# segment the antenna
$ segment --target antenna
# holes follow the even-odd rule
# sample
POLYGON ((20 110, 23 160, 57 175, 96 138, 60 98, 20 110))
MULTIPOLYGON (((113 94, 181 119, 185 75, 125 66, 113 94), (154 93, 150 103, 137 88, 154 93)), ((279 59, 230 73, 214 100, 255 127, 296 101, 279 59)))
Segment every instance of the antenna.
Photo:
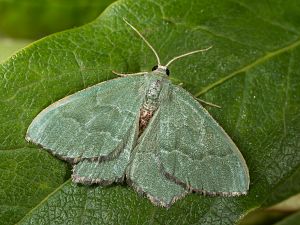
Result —
MULTIPOLYGON (((124 22, 128 25, 140 36, 153 52, 155 55, 157 60, 158 66, 161 66, 160 58, 155 50, 142 34, 132 25, 124 18, 123 17, 124 22)), ((197 53, 206 51, 212 48, 214 46, 210 46, 210 47, 203 49, 201 49, 189 52, 175 57, 168 62, 165 66, 166 67, 167 67, 176 60, 180 58, 187 57, 185 56, 191 55, 197 53)))
POLYGON ((171 63, 180 58, 190 55, 197 53, 206 51, 212 48, 214 46, 210 46, 210 47, 203 49, 197 50, 183 54, 175 57, 168 62, 165 66, 166 67, 168 67, 171 63))
POLYGON ((154 53, 157 59, 158 66, 160 66, 161 65, 160 60, 160 59, 157 53, 153 47, 151 45, 139 31, 124 18, 122 19, 138 34, 145 42, 154 53))

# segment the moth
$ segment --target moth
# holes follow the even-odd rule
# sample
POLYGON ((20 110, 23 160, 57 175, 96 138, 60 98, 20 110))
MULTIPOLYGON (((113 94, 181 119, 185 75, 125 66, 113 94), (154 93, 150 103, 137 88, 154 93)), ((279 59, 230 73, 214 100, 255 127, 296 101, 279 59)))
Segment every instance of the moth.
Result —
POLYGON ((138 192, 148 197, 153 204, 169 208, 177 200, 189 193, 196 192, 206 195, 231 196, 237 196, 246 194, 249 188, 250 177, 245 160, 233 141, 193 96, 180 86, 176 86, 169 81, 169 65, 176 60, 189 55, 208 50, 209 48, 194 51, 175 57, 165 65, 161 65, 159 57, 155 50, 139 31, 124 19, 127 24, 138 34, 155 54, 157 61, 151 72, 141 72, 133 74, 117 74, 122 77, 100 83, 66 97, 54 103, 39 113, 29 126, 26 136, 27 140, 43 147, 59 158, 69 162, 73 165, 72 179, 75 183, 107 185, 117 182, 126 182, 138 192))

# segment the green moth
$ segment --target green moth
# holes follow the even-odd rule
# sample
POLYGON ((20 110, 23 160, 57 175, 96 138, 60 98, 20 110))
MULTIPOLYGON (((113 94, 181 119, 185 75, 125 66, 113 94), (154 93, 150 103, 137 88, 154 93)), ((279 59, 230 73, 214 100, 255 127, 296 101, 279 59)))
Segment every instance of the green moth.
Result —
POLYGON ((179 86, 173 85, 168 79, 169 73, 168 66, 175 60, 199 52, 208 50, 209 48, 191 52, 175 57, 164 66, 161 65, 158 55, 154 49, 138 30, 125 21, 142 38, 155 54, 158 64, 149 72, 142 72, 134 74, 118 74, 123 77, 100 83, 59 100, 39 113, 28 128, 26 139, 45 148, 58 157, 69 162, 73 165, 72 180, 77 183, 107 185, 117 182, 126 182, 138 192, 145 194, 155 205, 170 207, 175 201, 192 192, 198 192, 206 195, 235 196, 246 194, 249 187, 249 175, 247 166, 243 157, 234 143, 226 133, 192 95, 179 86))

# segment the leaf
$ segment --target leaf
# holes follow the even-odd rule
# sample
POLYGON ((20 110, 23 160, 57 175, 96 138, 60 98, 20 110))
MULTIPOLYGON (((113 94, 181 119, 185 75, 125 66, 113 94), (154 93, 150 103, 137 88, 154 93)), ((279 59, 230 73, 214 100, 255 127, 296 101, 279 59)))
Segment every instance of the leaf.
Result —
POLYGON ((275 223, 275 225, 293 225, 299 223, 300 217, 300 211, 297 212, 287 217, 279 222, 275 223))
MULTIPOLYGON (((246 161, 250 172, 250 191, 247 196, 234 198, 208 197, 192 194, 177 202, 168 210, 154 206, 146 199, 138 195, 126 185, 116 185, 104 188, 97 186, 77 186, 68 181, 55 182, 48 180, 55 191, 48 190, 31 202, 31 197, 26 187, 22 190, 18 203, 29 202, 26 210, 6 214, 21 224, 66 224, 109 224, 231 224, 236 222, 251 210, 258 207, 273 204, 298 192, 300 183, 300 118, 300 67, 299 63, 300 55, 300 6, 298 0, 280 1, 261 1, 257 2, 241 1, 187 1, 183 0, 155 1, 144 0, 140 1, 127 0, 118 2, 112 5, 95 21, 82 27, 53 35, 39 41, 24 49, 0 67, 1 87, 0 97, 1 149, 2 161, 6 160, 6 151, 14 155, 18 148, 32 147, 32 155, 36 154, 35 165, 41 168, 25 174, 30 179, 36 174, 45 175, 43 168, 47 168, 47 164, 62 163, 57 159, 50 157, 41 162, 39 152, 35 147, 26 143, 24 138, 26 130, 31 121, 40 111, 51 103, 65 96, 97 83, 114 77, 110 70, 125 72, 149 71, 155 64, 155 58, 152 53, 130 28, 123 22, 122 17, 126 18, 142 32, 159 53, 163 63, 174 56, 193 50, 214 45, 213 49, 203 54, 195 55, 174 63, 170 68, 172 80, 176 83, 183 83, 184 88, 205 100, 222 106, 222 109, 208 108, 212 116, 216 119, 238 146, 246 161)), ((19 189, 16 183, 24 181, 12 178, 5 180, 2 185, 11 187, 7 193, 0 192, 1 205, 8 205, 10 199, 2 197, 19 189)), ((33 162, 24 163, 24 168, 31 168, 33 162)), ((13 161, 17 166, 23 161, 17 158, 13 161)), ((64 173, 68 173, 69 169, 63 169, 56 167, 64 173)), ((13 224, 2 219, 0 223, 13 224)), ((9 174, 12 168, 4 171, 9 174)), ((41 190, 37 187, 33 187, 37 191, 41 190)))
POLYGON ((239 222, 239 225, 247 225, 270 224, 274 224, 279 221, 283 221, 294 213, 296 213, 300 208, 300 194, 297 194, 273 206, 266 208, 260 208, 249 213, 239 222))
POLYGON ((45 198, 47 194, 52 192, 66 180, 65 178, 70 176, 70 171, 66 164, 58 160, 55 160, 53 156, 42 150, 32 149, 28 147, 11 150, 0 150, 0 190, 1 190, 0 194, 1 198, 0 203, 0 224, 13 224, 21 219, 26 213, 32 209, 32 207, 40 203, 41 199, 45 198))
POLYGON ((116 0, 86 1, 76 0, 70 1, 66 0, 58 1, 41 0, 37 1, 31 0, 20 1, 16 0, 12 0, 8 1, 0 1, 0 33, 13 37, 32 38, 34 39, 39 38, 48 34, 84 24, 91 21, 111 3, 116 0))

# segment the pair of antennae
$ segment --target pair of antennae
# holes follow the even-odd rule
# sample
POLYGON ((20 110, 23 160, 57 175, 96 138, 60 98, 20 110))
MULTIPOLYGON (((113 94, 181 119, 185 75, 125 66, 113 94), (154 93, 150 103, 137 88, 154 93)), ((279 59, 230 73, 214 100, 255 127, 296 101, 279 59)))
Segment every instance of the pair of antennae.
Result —
MULTIPOLYGON (((155 50, 151 45, 139 31, 124 18, 123 19, 125 22, 127 24, 140 36, 153 52, 155 55, 157 60, 158 66, 161 66, 160 58, 155 50)), ((203 49, 201 49, 189 52, 175 57, 168 62, 165 66, 166 67, 168 67, 171 63, 180 58, 197 53, 206 51, 212 48, 214 46, 210 46, 210 47, 203 49)))

